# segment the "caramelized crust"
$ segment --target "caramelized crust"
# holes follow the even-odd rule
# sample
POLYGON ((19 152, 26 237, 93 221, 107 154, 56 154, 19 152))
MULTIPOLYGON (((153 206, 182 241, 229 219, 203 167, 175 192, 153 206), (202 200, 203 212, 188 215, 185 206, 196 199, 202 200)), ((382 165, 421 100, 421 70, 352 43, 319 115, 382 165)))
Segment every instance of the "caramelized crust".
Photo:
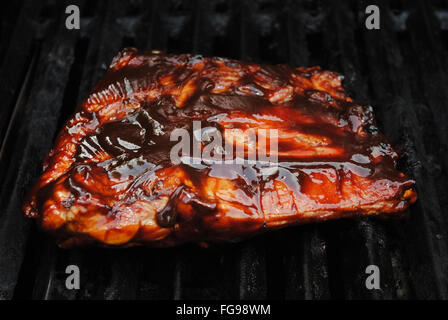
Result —
MULTIPOLYGON (((318 68, 292 68, 284 65, 274 66, 259 65, 222 58, 206 58, 195 55, 169 55, 126 48, 115 57, 106 74, 63 127, 44 163, 44 171, 27 196, 23 208, 28 217, 37 218, 42 228, 54 235, 62 247, 93 243, 114 246, 138 245, 169 246, 191 241, 202 242, 236 241, 263 231, 297 224, 351 216, 397 214, 416 200, 413 181, 395 169, 396 154, 375 126, 371 107, 356 105, 347 95, 341 85, 341 75, 318 68), (177 142, 169 138, 175 128, 184 128, 194 136, 193 120, 201 121, 202 128, 212 128, 222 135, 224 142, 236 149, 241 146, 245 156, 251 151, 257 151, 263 143, 278 160, 273 168, 262 161, 222 164, 205 161, 195 164, 184 162, 175 165, 170 159, 170 151, 177 142), (275 128, 278 133, 278 149, 272 148, 263 133, 275 128), (256 144, 246 134, 252 128, 256 133, 256 144)), ((203 152, 207 145, 203 141, 200 148, 203 152)))

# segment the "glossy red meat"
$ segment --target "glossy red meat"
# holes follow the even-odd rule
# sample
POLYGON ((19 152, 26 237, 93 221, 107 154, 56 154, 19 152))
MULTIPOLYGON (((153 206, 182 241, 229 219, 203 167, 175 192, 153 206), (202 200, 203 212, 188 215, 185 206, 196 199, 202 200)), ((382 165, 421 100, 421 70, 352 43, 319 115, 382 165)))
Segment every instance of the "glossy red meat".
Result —
MULTIPOLYGON (((392 215, 406 209, 416 198, 413 181, 394 168, 396 154, 375 126, 371 108, 353 103, 341 86, 341 76, 317 68, 299 68, 259 65, 221 58, 205 58, 193 55, 167 55, 155 52, 139 52, 131 48, 122 51, 114 59, 107 73, 64 126, 44 163, 44 171, 29 193, 23 208, 27 216, 37 218, 42 228, 54 235, 62 247, 93 243, 124 246, 140 244, 168 246, 190 241, 201 242, 235 241, 260 232, 296 224, 352 216, 375 215, 392 215), (260 162, 221 164, 206 162, 172 164, 170 152, 176 142, 169 139, 175 128, 184 128, 194 136, 193 121, 201 121, 202 126, 215 129, 235 148, 239 145, 258 150, 260 144, 252 145, 243 132, 248 129, 276 129, 278 133, 278 150, 271 149, 271 154, 279 158, 274 169, 260 162)), ((257 142, 262 138, 257 130, 257 142)))

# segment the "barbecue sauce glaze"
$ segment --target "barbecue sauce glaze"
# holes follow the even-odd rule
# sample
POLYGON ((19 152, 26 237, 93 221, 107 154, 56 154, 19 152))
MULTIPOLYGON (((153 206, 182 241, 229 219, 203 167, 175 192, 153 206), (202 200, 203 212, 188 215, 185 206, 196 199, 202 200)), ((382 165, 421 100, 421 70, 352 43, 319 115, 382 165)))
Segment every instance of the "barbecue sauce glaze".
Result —
MULTIPOLYGON (((182 241, 209 239, 210 228, 206 224, 217 222, 224 214, 245 216, 247 221, 227 227, 216 239, 237 240, 244 234, 244 227, 250 233, 262 231, 268 221, 264 216, 267 205, 262 198, 263 192, 279 192, 276 186, 280 184, 285 192, 292 192, 296 198, 305 198, 309 208, 295 208, 292 216, 311 210, 337 211, 346 200, 341 194, 343 188, 357 184, 358 178, 377 185, 379 197, 395 201, 393 206, 385 209, 391 212, 402 210, 415 200, 414 182, 395 169, 396 154, 383 135, 379 133, 373 119, 371 107, 357 105, 348 98, 340 86, 340 76, 317 68, 297 69, 282 65, 274 66, 263 66, 220 58, 206 58, 190 55, 167 55, 160 53, 137 54, 134 49, 126 49, 117 56, 106 74, 74 116, 68 121, 62 134, 77 142, 71 153, 63 154, 69 163, 65 172, 56 177, 41 178, 28 197, 24 210, 30 215, 43 211, 47 201, 52 198, 58 184, 71 195, 61 203, 67 211, 77 204, 95 203, 94 208, 110 220, 116 219, 123 208, 139 201, 155 202, 162 196, 169 196, 168 202, 159 208, 155 219, 160 228, 172 228, 176 231, 168 245, 183 237, 182 241), (221 164, 204 161, 194 164, 187 161, 175 166, 171 163, 170 152, 177 141, 170 141, 170 135, 177 127, 189 131, 190 147, 194 145, 193 121, 200 121, 201 127, 219 131, 224 140, 226 130, 265 129, 278 129, 278 165, 274 169, 262 162, 221 164), (223 195, 230 204, 229 211, 223 213, 205 191, 210 178, 229 182, 234 189, 231 197, 223 195), (176 180, 179 172, 189 181, 187 185, 176 180), (316 80, 320 89, 316 89, 312 79, 316 74, 325 80, 316 80)), ((45 172, 57 167, 56 147, 45 161, 45 172)), ((208 141, 201 141, 201 151, 206 147, 208 141)), ((369 183, 370 193, 376 187, 369 183)), ((358 204, 353 203, 354 212, 358 204)))

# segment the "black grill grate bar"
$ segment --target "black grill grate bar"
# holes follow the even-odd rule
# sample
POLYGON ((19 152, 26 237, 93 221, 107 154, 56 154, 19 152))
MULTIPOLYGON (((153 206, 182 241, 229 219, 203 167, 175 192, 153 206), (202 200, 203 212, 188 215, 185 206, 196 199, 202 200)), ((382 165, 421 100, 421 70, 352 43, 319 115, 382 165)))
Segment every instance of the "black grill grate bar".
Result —
MULTIPOLYGON (((48 49, 49 52, 57 52, 56 56, 51 60, 42 63, 47 64, 47 68, 51 69, 53 63, 64 63, 66 59, 71 62, 67 64, 68 70, 68 74, 53 76, 55 80, 65 84, 65 88, 62 92, 62 102, 58 102, 58 110, 54 113, 52 118, 45 121, 54 127, 52 135, 45 138, 47 146, 51 145, 55 135, 62 125, 61 120, 65 121, 66 117, 73 111, 74 104, 73 101, 76 101, 77 89, 79 82, 74 79, 74 73, 77 73, 80 66, 79 55, 79 48, 80 40, 77 33, 69 33, 65 28, 65 24, 58 20, 59 31, 56 33, 54 46, 48 49), (63 37, 69 38, 67 43, 59 43, 63 37), (70 52, 67 57, 66 54, 69 47, 70 52)), ((38 299, 50 299, 63 297, 66 299, 72 299, 76 297, 76 291, 71 291, 65 290, 65 280, 64 276, 65 267, 71 263, 64 264, 70 261, 66 256, 72 255, 67 252, 62 252, 54 246, 54 241, 47 239, 42 239, 42 256, 38 258, 33 294, 33 298, 38 299), (60 262, 65 259, 64 263, 60 262), (64 259, 60 258, 64 255, 64 259)), ((65 7, 63 2, 60 7, 56 6, 55 9, 63 11, 65 7)), ((84 9, 84 1, 78 1, 76 4, 84 9)), ((39 125, 45 125, 44 121, 39 125)), ((45 97, 48 93, 41 95, 45 97)), ((49 150, 42 150, 46 153, 49 150)))
POLYGON ((152 2, 151 12, 150 33, 146 44, 148 49, 166 51, 167 47, 167 31, 161 18, 167 15, 167 2, 162 0, 156 0, 152 2))
MULTIPOLYGON (((375 112, 383 132, 390 138, 393 144, 403 138, 402 126, 397 126, 397 124, 402 122, 398 111, 399 107, 396 98, 397 94, 390 91, 394 83, 386 84, 390 81, 388 74, 392 68, 386 60, 389 60, 398 54, 399 50, 392 45, 396 42, 393 38, 395 33, 392 29, 393 24, 390 18, 392 16, 386 3, 381 3, 382 13, 385 17, 383 21, 384 25, 384 29, 377 32, 362 31, 362 36, 364 39, 366 55, 365 59, 366 71, 369 74, 370 86, 369 94, 375 106, 381 106, 379 112, 375 112), (376 47, 372 46, 371 43, 377 43, 376 47), (383 51, 386 48, 390 49, 383 51)), ((392 263, 392 270, 388 270, 394 278, 388 283, 396 292, 397 298, 410 298, 412 293, 410 291, 409 278, 403 274, 403 270, 408 267, 401 254, 403 247, 397 248, 402 242, 397 243, 396 239, 399 230, 393 222, 389 221, 388 223, 382 224, 382 230, 386 231, 388 238, 387 247, 387 251, 392 263), (394 243, 391 243, 393 238, 395 238, 394 243), (394 237, 391 236, 395 233, 394 237)), ((410 240, 402 239, 405 242, 410 240)), ((384 274, 383 270, 380 271, 384 274)))
MULTIPOLYGON (((16 162, 12 162, 7 174, 14 177, 15 181, 8 199, 7 205, 2 217, 1 234, 2 266, 6 279, 1 280, 2 290, 6 297, 12 296, 15 285, 11 287, 11 282, 16 282, 21 263, 24 253, 28 222, 24 218, 20 211, 21 204, 25 188, 30 184, 30 172, 38 173, 40 163, 50 146, 51 140, 56 129, 57 115, 62 104, 62 96, 70 67, 73 62, 73 48, 74 36, 66 33, 65 27, 59 27, 54 35, 54 41, 49 41, 44 44, 39 60, 38 67, 26 108, 27 112, 21 120, 23 125, 18 136, 14 136, 15 144, 23 148, 23 153, 16 153, 21 156, 16 162)), ((8 196, 4 191, 1 198, 8 196)))
MULTIPOLYGON (((410 268, 410 273, 408 277, 400 276, 401 280, 405 277, 412 284, 413 290, 417 297, 423 298, 439 296, 443 298, 443 291, 428 290, 429 284, 436 288, 436 283, 441 284, 436 273, 441 272, 433 269, 441 263, 439 253, 429 248, 433 247, 433 241, 434 231, 428 229, 432 222, 425 217, 431 216, 430 211, 441 209, 437 195, 436 186, 432 177, 424 173, 427 169, 427 161, 423 158, 429 153, 425 150, 424 135, 421 131, 415 131, 434 126, 429 123, 425 123, 417 115, 411 93, 412 88, 411 81, 417 82, 420 76, 411 74, 410 70, 415 69, 415 62, 408 59, 403 53, 409 52, 409 45, 398 47, 399 41, 388 28, 387 19, 384 28, 380 33, 374 34, 366 33, 366 43, 379 43, 380 50, 367 46, 367 54, 369 58, 371 69, 371 85, 374 97, 381 104, 389 107, 383 117, 385 125, 384 132, 395 140, 403 139, 407 149, 408 159, 412 173, 417 181, 417 187, 420 201, 417 205, 421 205, 422 212, 413 212, 411 218, 414 222, 408 225, 407 235, 403 235, 403 224, 398 223, 397 227, 392 229, 395 235, 395 246, 400 247, 399 251, 406 253, 407 261, 404 263, 412 265, 399 267, 397 273, 404 269, 410 268), (435 255, 436 256, 425 258, 423 263, 416 263, 422 256, 435 255), (421 286, 421 282, 428 283, 428 286, 421 286), (426 230, 422 236, 421 229, 426 230)), ((439 219, 438 224, 442 227, 443 221, 439 219)))
POLYGON ((53 296, 53 289, 55 285, 56 277, 55 273, 56 265, 57 253, 54 244, 45 239, 42 244, 42 248, 40 248, 39 266, 35 272, 35 279, 32 297, 34 299, 50 300, 53 296))
MULTIPOLYGON (((11 117, 7 126, 4 137, 3 143, 0 144, 0 163, 2 164, 2 168, 6 168, 6 164, 11 160, 7 157, 7 152, 10 147, 6 143, 11 141, 11 135, 14 130, 17 123, 19 117, 23 111, 23 106, 25 105, 28 98, 30 86, 31 86, 31 78, 33 77, 36 65, 37 60, 39 55, 39 50, 38 45, 34 45, 30 50, 32 53, 31 61, 29 63, 25 63, 28 65, 26 73, 21 84, 17 99, 15 101, 11 117)), ((6 173, 6 170, 0 170, 0 181, 4 181, 3 177, 6 173)), ((2 186, 3 188, 6 186, 2 186)))
POLYGON ((23 6, 23 0, 19 0, 7 3, 6 3, 0 15, 0 66, 4 65, 3 64, 3 60, 7 51, 8 47, 10 46, 10 42, 13 38, 12 36, 21 10, 23 6))
MULTIPOLYGON (((408 19, 408 24, 409 34, 413 50, 418 56, 416 68, 420 73, 420 89, 433 115, 435 127, 440 141, 445 149, 448 144, 448 126, 446 126, 448 119, 448 114, 446 110, 447 93, 448 81, 446 74, 448 64, 447 62, 446 53, 442 52, 443 39, 440 35, 440 27, 434 14, 430 8, 423 1, 419 1, 414 6, 408 19)), ((439 155, 442 157, 444 167, 448 169, 448 154, 443 152, 439 155)))
MULTIPOLYGON (((19 254, 25 250, 25 244, 27 236, 28 227, 28 223, 16 216, 12 216, 2 209, 0 216, 0 229, 3 233, 0 236, 0 253, 3 257, 0 263, 0 269, 4 278, 0 277, 0 299, 8 299, 12 297, 14 291, 23 254, 19 254), (8 230, 15 225, 18 218, 19 222, 18 229, 8 230), (14 235, 11 239, 11 231, 14 235), (13 239, 16 243, 10 243, 13 239)), ((32 60, 29 67, 17 100, 15 104, 14 111, 6 135, 7 138, 12 137, 17 125, 18 119, 22 112, 27 101, 36 64, 39 54, 39 50, 35 48, 32 60)), ((0 207, 5 208, 11 201, 11 195, 7 190, 14 186, 15 182, 15 176, 11 171, 3 170, 1 172, 2 190, 0 200, 0 207)), ((9 166, 19 157, 4 157, 0 156, 1 168, 12 167, 14 170, 14 166, 9 166)), ((1 155, 9 151, 13 148, 6 140, 1 149, 1 155)))
MULTIPOLYGON (((430 123, 421 123, 419 128, 431 130, 435 129, 436 136, 428 136, 422 131, 419 138, 423 140, 423 148, 417 153, 422 159, 423 170, 420 174, 420 179, 416 175, 418 190, 423 196, 420 203, 423 213, 413 218, 422 218, 425 234, 425 241, 429 249, 432 265, 432 272, 438 293, 440 298, 447 298, 448 282, 448 250, 446 240, 448 236, 446 231, 447 221, 446 217, 443 213, 443 209, 447 204, 446 198, 447 194, 446 181, 446 153, 447 143, 445 134, 446 130, 447 102, 446 85, 446 49, 443 53, 437 42, 443 43, 438 30, 430 20, 434 18, 430 8, 420 1, 413 9, 408 20, 408 25, 410 45, 408 47, 413 54, 408 53, 408 59, 407 70, 418 70, 420 75, 409 74, 408 77, 416 80, 412 91, 413 97, 425 101, 425 111, 428 115, 432 114, 430 123), (436 163, 442 161, 442 171, 437 170, 436 163), (431 148, 437 142, 440 143, 438 151, 431 148), (433 153, 432 155, 425 154, 425 149, 433 153)), ((421 120, 421 108, 416 107, 416 118, 421 120)))
MULTIPOLYGON (((5 52, 4 60, 0 72, 0 95, 2 99, 3 106, 0 110, 0 147, 3 147, 6 131, 9 126, 10 118, 14 111, 13 107, 17 98, 17 93, 29 65, 30 53, 32 53, 35 16, 35 13, 40 11, 41 4, 34 2, 27 2, 21 10, 17 20, 16 27, 11 37, 10 47, 4 48, 5 52)), ((0 153, 0 162, 3 156, 0 153)))

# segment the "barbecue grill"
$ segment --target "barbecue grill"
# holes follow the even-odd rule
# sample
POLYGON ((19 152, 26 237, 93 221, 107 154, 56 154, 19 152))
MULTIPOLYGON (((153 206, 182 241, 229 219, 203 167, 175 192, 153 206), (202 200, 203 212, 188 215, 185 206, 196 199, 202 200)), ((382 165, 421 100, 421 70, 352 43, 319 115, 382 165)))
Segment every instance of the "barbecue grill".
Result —
POLYGON ((37 299, 448 299, 448 293, 448 179, 447 175, 448 161, 448 1, 337 1, 176 1, 172 0, 154 1, 24 1, 5 2, 2 12, 0 36, 0 203, 0 299, 37 299), (40 173, 42 161, 63 123, 104 73, 113 56, 125 46, 177 53, 196 53, 208 56, 221 56, 268 64, 286 63, 295 66, 319 66, 345 74, 344 85, 357 103, 372 104, 380 129, 400 152, 399 168, 417 181, 418 202, 411 207, 408 218, 401 220, 383 220, 371 218, 344 220, 295 227, 258 236, 245 242, 203 248, 193 245, 164 249, 142 247, 126 249, 85 248, 62 250, 21 213, 22 198, 32 182, 40 173), (379 5, 381 17, 380 30, 368 30, 365 26, 365 8, 371 4, 379 5), (81 11, 81 30, 67 30, 65 7, 77 4, 81 11), (78 266, 81 273, 80 290, 67 290, 65 269, 69 264, 78 266), (365 283, 369 264, 380 268, 380 289, 367 289, 365 283))

